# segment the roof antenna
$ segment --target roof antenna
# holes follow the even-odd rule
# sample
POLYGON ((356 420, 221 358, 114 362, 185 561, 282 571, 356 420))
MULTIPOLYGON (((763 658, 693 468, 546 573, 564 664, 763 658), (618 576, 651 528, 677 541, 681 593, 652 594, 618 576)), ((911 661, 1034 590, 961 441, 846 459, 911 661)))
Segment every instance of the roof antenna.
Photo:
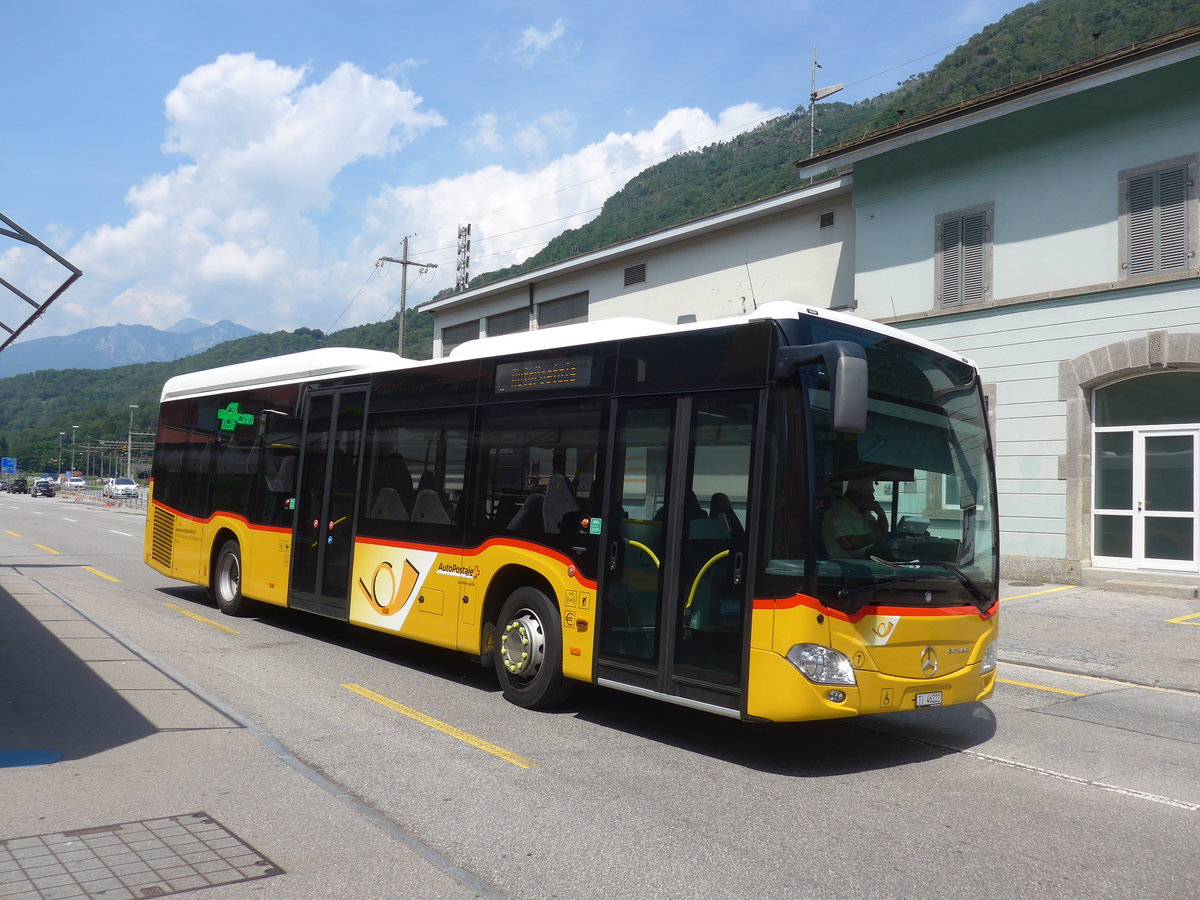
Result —
MULTIPOLYGON (((749 265, 747 260, 744 264, 747 274, 747 279, 750 289, 750 296, 753 309, 757 310, 757 303, 754 291, 749 265)), ((745 298, 743 295, 743 312, 744 310, 744 304, 745 298)))

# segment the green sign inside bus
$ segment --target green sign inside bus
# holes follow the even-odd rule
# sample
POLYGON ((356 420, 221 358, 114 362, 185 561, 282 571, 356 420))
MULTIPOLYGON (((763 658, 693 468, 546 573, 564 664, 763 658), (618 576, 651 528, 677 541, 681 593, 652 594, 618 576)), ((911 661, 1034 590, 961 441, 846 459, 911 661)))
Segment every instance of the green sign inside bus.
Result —
POLYGON ((220 430, 235 431, 237 426, 254 424, 255 418, 253 414, 241 413, 239 402, 231 402, 223 409, 218 410, 216 414, 221 423, 220 430))

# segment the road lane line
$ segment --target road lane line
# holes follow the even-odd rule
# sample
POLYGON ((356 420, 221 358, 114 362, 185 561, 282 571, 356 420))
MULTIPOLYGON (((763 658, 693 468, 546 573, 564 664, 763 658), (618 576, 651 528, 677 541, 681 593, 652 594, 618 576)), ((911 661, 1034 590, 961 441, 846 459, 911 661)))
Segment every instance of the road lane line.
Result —
POLYGON ((192 612, 173 603, 165 603, 164 606, 199 622, 206 624, 224 632, 235 635, 241 633, 229 627, 208 618, 192 612))
POLYGON ((1168 620, 1166 621, 1170 624, 1191 625, 1200 626, 1200 613, 1191 614, 1168 620))
POLYGON ((84 570, 89 572, 113 583, 121 583, 120 579, 118 579, 90 566, 82 566, 84 570))
POLYGON ((1003 597, 999 600, 1003 602, 1008 600, 1021 599, 1063 591, 1079 587, 1075 585, 1067 585, 1015 596, 1011 597, 1003 597))
POLYGON ((1085 693, 1078 692, 1025 682, 1006 679, 1001 678, 997 678, 997 681, 1004 684, 1029 688, 1061 694, 1069 696, 1080 697, 1086 696, 1085 693))
POLYGON ((1155 691, 1196 698, 1198 692, 1192 689, 1168 687, 1125 679, 1114 678, 1026 663, 1002 660, 1006 667, 1010 666, 1042 672, 1048 671, 1071 678, 1095 681, 1122 688, 1131 688, 1155 691))
POLYGON ((35 547, 54 555, 61 555, 60 552, 40 544, 35 544, 35 547))
POLYGON ((505 760, 524 769, 541 768, 540 764, 511 752, 416 710, 398 703, 361 686, 353 684, 342 684, 343 687, 385 707, 453 737, 468 744, 505 760))
POLYGON ((20 538, 23 536, 22 535, 13 531, 9 530, 6 529, 6 533, 14 537, 20 538))
POLYGON ((113 529, 109 529, 110 532, 116 534, 124 536, 135 536, 131 534, 113 529))

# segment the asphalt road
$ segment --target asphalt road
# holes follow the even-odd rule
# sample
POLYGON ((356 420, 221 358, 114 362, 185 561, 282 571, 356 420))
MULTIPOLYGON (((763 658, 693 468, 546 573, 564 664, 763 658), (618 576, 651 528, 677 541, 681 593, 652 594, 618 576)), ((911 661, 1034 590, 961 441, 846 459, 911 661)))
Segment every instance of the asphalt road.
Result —
MULTIPOLYGON (((201 590, 164 579, 141 562, 143 516, 77 501, 0 495, 0 565, 36 582, 178 678, 172 687, 208 699, 263 742, 283 748, 249 780, 230 776, 229 797, 210 784, 196 801, 289 873, 254 885, 274 896, 730 897, 752 894, 851 897, 1200 897, 1200 628, 1200 602, 1133 597, 1055 585, 1006 586, 1002 611, 1000 686, 988 703, 830 723, 758 727, 588 687, 557 713, 528 712, 505 703, 492 676, 465 657, 277 609, 250 619, 224 619, 201 590), (372 836, 330 812, 305 816, 272 800, 299 772, 331 797, 372 836), (347 882, 346 863, 356 859, 364 874, 347 882)), ((200 732, 171 744, 172 764, 184 770, 209 749, 200 732)), ((82 827, 60 814, 43 816, 46 831, 82 827)), ((158 814, 153 786, 144 784, 146 815, 158 814)), ((205 896, 240 896, 244 888, 217 888, 205 896)), ((12 837, 0 803, 0 839, 12 837)))

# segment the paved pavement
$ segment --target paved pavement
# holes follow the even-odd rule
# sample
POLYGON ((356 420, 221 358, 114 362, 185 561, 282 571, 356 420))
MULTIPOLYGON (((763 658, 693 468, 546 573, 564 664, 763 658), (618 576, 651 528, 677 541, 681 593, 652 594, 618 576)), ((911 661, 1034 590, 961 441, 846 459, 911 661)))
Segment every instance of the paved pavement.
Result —
MULTIPOLYGON (((249 887, 276 896, 390 896, 399 884, 424 897, 495 896, 494 892, 309 770, 256 725, 29 578, 0 565, 0 897, 145 897, 214 884, 205 896, 238 896, 249 887), (272 847, 270 859, 255 848, 272 847)), ((1200 601, 1051 584, 1005 583, 1002 592, 1000 663, 1041 666, 1080 674, 1200 692, 1200 601)))
POLYGON ((248 887, 278 897, 394 896, 398 885, 420 886, 412 895, 453 898, 496 894, 302 765, 260 728, 30 579, 0 565, 0 899, 88 897, 124 900, 208 887, 205 897, 242 896, 248 887), (269 858, 255 848, 273 848, 269 858))

